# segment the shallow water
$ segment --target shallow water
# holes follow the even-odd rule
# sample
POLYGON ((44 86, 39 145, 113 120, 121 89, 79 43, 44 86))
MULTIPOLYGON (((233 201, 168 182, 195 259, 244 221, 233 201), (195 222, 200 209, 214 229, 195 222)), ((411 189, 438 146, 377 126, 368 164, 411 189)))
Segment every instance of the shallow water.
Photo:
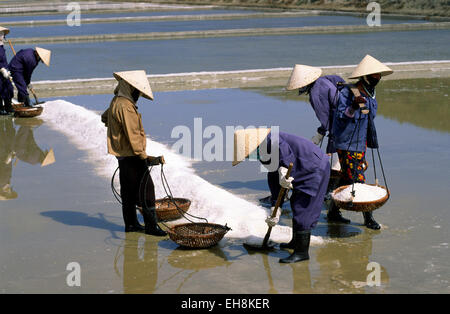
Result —
MULTIPOLYGON (((449 274, 448 227, 450 222, 448 184, 449 129, 436 130, 426 123, 418 123, 420 117, 432 117, 438 107, 448 108, 448 80, 413 80, 383 83, 380 87, 380 113, 376 119, 383 163, 392 197, 383 207, 374 212, 374 216, 383 227, 381 231, 372 231, 362 226, 362 214, 343 211, 344 216, 353 220, 350 225, 326 224, 323 211, 318 227, 312 233, 326 240, 310 248, 311 261, 281 266, 277 260, 288 252, 276 250, 268 254, 247 252, 236 238, 227 239, 215 248, 207 250, 181 250, 170 240, 135 234, 124 235, 119 205, 113 198, 107 177, 98 176, 91 152, 76 148, 72 138, 55 131, 50 120, 32 129, 35 143, 42 150, 54 148, 57 163, 43 168, 20 160, 12 168, 11 184, 18 195, 16 199, 0 202, 0 250, 8 253, 0 255, 0 292, 51 292, 74 293, 84 292, 211 293, 444 293, 450 292, 449 274), (73 261, 79 262, 82 270, 81 288, 73 288, 66 286, 66 264, 73 261), (377 262, 381 267, 381 287, 365 287, 368 262, 377 262), (424 104, 419 111, 415 106, 398 120, 387 107, 407 108, 412 91, 418 87, 413 101, 424 104), (432 104, 427 101, 429 95, 434 98, 432 104)), ((194 117, 203 117, 203 128, 215 124, 222 129, 228 125, 281 125, 281 130, 310 138, 318 125, 310 106, 301 98, 277 97, 282 87, 246 90, 233 89, 155 93, 155 102, 140 101, 139 110, 143 113, 144 127, 156 142, 172 144, 177 140, 170 137, 173 127, 180 125, 193 126, 194 117)), ((252 202, 267 194, 266 179, 255 162, 245 162, 235 167, 225 161, 209 162, 202 161, 192 164, 197 175, 252 202)), ((103 111, 111 100, 111 95, 95 95, 63 98, 94 111, 103 111)), ((285 206, 281 224, 290 226, 290 209, 285 206)), ((84 131, 80 130, 78 146, 88 148, 92 141, 83 144, 84 131)), ((60 122, 73 124, 78 119, 75 110, 72 118, 60 122)), ((440 120, 450 119, 448 111, 441 111, 440 120)), ((12 126, 18 131, 22 122, 18 119, 12 126)), ((374 179, 369 168, 369 181, 374 179)), ((26 141, 25 147, 35 146, 26 141)), ((20 151, 20 141, 15 148, 20 151)), ((171 181, 175 187, 180 183, 171 181)))
MULTIPOLYGON (((78 78, 111 77, 113 71, 129 69, 143 69, 150 74, 208 71, 220 71, 267 68, 290 67, 297 63, 321 66, 357 64, 367 53, 384 62, 398 62, 432 60, 450 60, 450 51, 448 43, 450 39, 450 30, 430 30, 432 31, 379 32, 360 34, 338 34, 242 37, 204 38, 173 40, 55 44, 46 44, 42 47, 52 50, 52 63, 50 69, 40 64, 33 73, 33 81, 78 78), (184 52, 180 58, 180 51, 184 52)), ((12 55, 11 50, 6 46, 8 61, 12 55)), ((16 51, 29 45, 16 45, 16 51)))
MULTIPOLYGON (((125 23, 115 23, 85 24, 81 21, 80 27, 71 27, 66 25, 50 26, 28 27, 13 27, 14 37, 41 37, 64 36, 78 36, 83 35, 106 34, 140 33, 147 32, 166 32, 189 31, 215 30, 228 29, 265 28, 297 27, 312 26, 354 25, 366 25, 366 19, 357 17, 345 16, 309 16, 305 17, 262 18, 251 18, 239 20, 189 21, 172 21, 125 23)), ((417 20, 387 20, 383 20, 384 24, 410 23, 419 23, 425 21, 417 20)))

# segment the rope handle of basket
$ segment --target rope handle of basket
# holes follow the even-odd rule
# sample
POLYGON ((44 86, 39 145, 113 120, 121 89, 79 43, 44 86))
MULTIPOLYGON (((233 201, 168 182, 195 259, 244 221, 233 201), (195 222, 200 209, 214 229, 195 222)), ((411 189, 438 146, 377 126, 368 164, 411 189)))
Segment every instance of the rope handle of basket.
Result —
POLYGON ((166 194, 166 198, 175 206, 177 210, 181 215, 184 218, 190 222, 192 223, 195 221, 193 221, 186 216, 189 216, 198 219, 206 221, 206 223, 209 223, 207 219, 203 217, 199 217, 186 212, 182 210, 174 199, 173 195, 166 177, 164 171, 164 166, 165 165, 161 164, 161 182, 164 190, 166 194))

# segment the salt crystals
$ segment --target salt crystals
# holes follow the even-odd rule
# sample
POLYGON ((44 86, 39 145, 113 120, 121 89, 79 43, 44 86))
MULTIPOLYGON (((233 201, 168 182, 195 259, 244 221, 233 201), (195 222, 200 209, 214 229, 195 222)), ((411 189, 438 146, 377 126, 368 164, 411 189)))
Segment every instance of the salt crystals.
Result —
POLYGON ((339 192, 333 194, 333 198, 339 201, 348 202, 353 201, 354 203, 363 202, 369 202, 378 200, 386 196, 387 192, 385 189, 378 186, 374 186, 360 183, 354 183, 354 189, 355 195, 352 201, 352 185, 350 185, 346 188, 339 192))

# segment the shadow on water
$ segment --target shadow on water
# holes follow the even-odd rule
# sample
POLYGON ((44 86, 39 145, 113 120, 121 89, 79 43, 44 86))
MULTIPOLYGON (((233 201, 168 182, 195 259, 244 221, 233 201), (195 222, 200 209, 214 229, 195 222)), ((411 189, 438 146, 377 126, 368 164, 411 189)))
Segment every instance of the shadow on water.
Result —
POLYGON ((262 191, 267 191, 267 180, 255 180, 251 181, 231 181, 220 183, 219 185, 227 189, 238 189, 245 188, 262 191))
POLYGON ((325 238, 347 238, 354 237, 360 235, 363 231, 362 229, 357 227, 350 224, 335 224, 331 223, 329 224, 320 224, 316 226, 313 230, 312 235, 319 236, 325 238))
POLYGON ((118 237, 114 234, 117 232, 123 232, 123 226, 118 225, 109 221, 105 218, 103 214, 99 213, 98 214, 99 217, 94 217, 82 212, 70 211, 47 211, 39 213, 43 216, 50 218, 57 222, 70 226, 81 226, 100 229, 106 230, 111 232, 114 238, 118 237))

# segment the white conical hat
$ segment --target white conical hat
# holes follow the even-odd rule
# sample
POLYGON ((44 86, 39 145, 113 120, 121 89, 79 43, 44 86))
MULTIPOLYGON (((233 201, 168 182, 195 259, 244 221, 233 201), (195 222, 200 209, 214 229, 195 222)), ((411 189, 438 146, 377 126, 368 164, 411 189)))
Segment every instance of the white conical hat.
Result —
POLYGON ((322 73, 322 69, 317 67, 313 67, 305 65, 296 64, 293 69, 290 77, 286 87, 287 90, 292 90, 301 88, 306 86, 314 82, 320 77, 322 73))
POLYGON ((0 26, 0 32, 1 32, 5 33, 3 34, 6 35, 11 31, 7 28, 3 27, 0 26))
POLYGON ((150 84, 148 80, 147 76, 144 70, 137 70, 135 71, 131 71, 115 72, 114 77, 118 80, 122 79, 141 92, 142 96, 148 99, 153 100, 153 95, 150 84))
POLYGON ((46 66, 50 66, 51 52, 52 51, 43 48, 37 47, 35 49, 39 56, 42 60, 46 66))
POLYGON ((373 57, 369 55, 366 55, 356 68, 352 74, 349 78, 352 79, 358 78, 367 75, 379 73, 382 77, 383 76, 389 75, 393 73, 393 70, 388 67, 373 57))
POLYGON ((234 136, 234 159, 232 163, 233 166, 237 165, 248 157, 251 153, 255 151, 260 144, 265 140, 267 136, 270 132, 270 128, 254 128, 250 129, 244 129, 235 131, 234 136))

